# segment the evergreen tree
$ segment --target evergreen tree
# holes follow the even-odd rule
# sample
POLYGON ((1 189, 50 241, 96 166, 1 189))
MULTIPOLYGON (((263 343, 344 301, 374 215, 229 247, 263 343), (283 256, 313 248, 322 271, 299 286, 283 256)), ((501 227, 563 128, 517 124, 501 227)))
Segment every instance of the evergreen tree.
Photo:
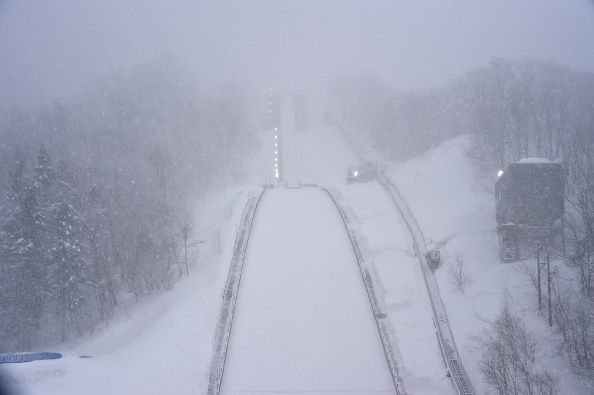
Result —
POLYGON ((51 163, 51 159, 49 154, 42 144, 38 152, 37 161, 34 170, 34 185, 40 192, 40 203, 45 203, 48 196, 46 196, 49 192, 50 188, 54 185, 55 178, 55 173, 51 163))
POLYGON ((13 206, 18 205, 24 198, 27 181, 26 172, 26 162, 25 157, 20 149, 15 153, 13 164, 10 176, 10 192, 8 196, 9 203, 13 206))
POLYGON ((0 305, 0 338, 5 339, 1 347, 13 348, 17 342, 20 327, 19 316, 15 306, 16 298, 16 278, 17 258, 14 254, 14 248, 15 240, 19 240, 17 215, 20 210, 20 204, 23 200, 26 180, 25 175, 25 159, 21 151, 17 150, 14 157, 10 174, 9 187, 5 197, 5 203, 3 212, 4 216, 0 233, 0 280, 0 300, 4 301, 0 305))
POLYGON ((84 279, 84 272, 83 247, 80 235, 80 230, 77 224, 77 219, 72 209, 68 204, 61 202, 58 207, 56 218, 56 243, 52 251, 51 263, 52 267, 52 281, 51 285, 56 304, 57 312, 61 327, 61 340, 65 341, 67 333, 67 324, 75 322, 77 310, 81 307, 84 298, 82 290, 84 279))
POLYGON ((5 267, 4 274, 8 280, 3 288, 3 292, 6 297, 5 309, 7 314, 3 317, 4 329, 9 339, 13 340, 13 348, 20 350, 28 350, 33 346, 40 324, 44 309, 45 269, 41 244, 39 208, 35 188, 28 185, 24 171, 24 158, 17 158, 11 177, 11 192, 9 199, 13 204, 13 213, 6 223, 4 230, 4 244, 5 267))
POLYGON ((112 314, 117 303, 115 286, 114 281, 114 273, 111 267, 107 246, 108 223, 106 216, 109 210, 99 188, 95 186, 87 193, 86 199, 85 212, 86 223, 85 230, 88 247, 88 263, 89 267, 87 273, 88 279, 94 286, 99 303, 97 307, 100 321, 106 321, 112 314))
POLYGON ((57 179, 56 174, 52 166, 50 155, 42 145, 39 149, 36 162, 33 173, 33 185, 36 194, 39 207, 39 224, 42 237, 40 241, 44 261, 47 262, 51 259, 50 250, 55 243, 54 239, 56 231, 53 226, 57 201, 59 200, 58 191, 56 183, 57 179))

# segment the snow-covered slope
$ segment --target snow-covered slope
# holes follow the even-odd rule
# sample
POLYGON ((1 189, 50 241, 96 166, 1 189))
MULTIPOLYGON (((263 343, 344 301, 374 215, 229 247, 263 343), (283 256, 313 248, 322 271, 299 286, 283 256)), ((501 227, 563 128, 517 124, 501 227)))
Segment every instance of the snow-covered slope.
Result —
POLYGON ((338 393, 360 394, 379 393, 393 393, 394 389, 371 310, 348 237, 330 200, 322 191, 311 188, 295 190, 277 188, 267 192, 257 215, 242 278, 223 382, 222 394, 299 393, 317 394, 338 393))
POLYGON ((398 186, 407 201, 427 239, 428 248, 441 249, 443 265, 437 270, 436 274, 458 348, 467 370, 478 393, 488 391, 477 366, 481 354, 476 349, 476 344, 472 339, 498 315, 507 294, 511 299, 513 311, 524 318, 529 329, 536 333, 539 342, 538 361, 544 367, 548 367, 559 380, 559 386, 566 394, 587 394, 593 391, 570 372, 565 360, 558 354, 556 334, 546 325, 546 321, 535 313, 536 297, 532 284, 522 269, 522 264, 499 264, 493 187, 497 168, 490 169, 476 157, 478 147, 469 136, 462 136, 446 142, 418 157, 399 165, 392 165, 387 174, 398 186), (464 294, 453 285, 448 267, 456 263, 456 256, 463 260, 468 279, 464 294))
POLYGON ((343 205, 352 212, 353 225, 358 227, 357 234, 364 239, 363 245, 365 256, 379 286, 376 290, 387 315, 399 353, 398 365, 404 384, 411 393, 420 394, 453 393, 453 388, 446 374, 436 337, 430 304, 419 265, 415 258, 410 236, 385 191, 376 182, 346 186, 346 169, 360 160, 337 130, 327 125, 319 125, 307 131, 295 132, 291 139, 292 144, 284 148, 298 151, 291 158, 292 174, 296 174, 301 182, 314 182, 337 189, 343 205))
POLYGON ((346 182, 347 168, 351 165, 359 163, 357 157, 350 149, 337 130, 327 125, 319 125, 306 132, 300 132, 299 137, 295 142, 299 153, 298 157, 299 163, 299 179, 303 182, 308 183, 315 182, 325 186, 344 185, 346 182))
POLYGON ((205 241, 196 267, 172 289, 155 295, 119 313, 109 327, 99 330, 92 336, 81 339, 77 344, 58 345, 54 349, 64 354, 63 359, 51 361, 39 361, 23 364, 7 365, 6 371, 14 388, 27 394, 197 394, 204 390, 207 379, 216 320, 221 299, 221 290, 225 280, 235 235, 235 229, 247 195, 236 191, 226 191, 196 203, 201 209, 196 221, 198 225, 198 238, 205 241), (82 354, 93 358, 80 358, 82 354))
POLYGON ((414 249, 405 224, 401 220, 385 190, 376 182, 353 185, 340 189, 341 203, 351 211, 351 219, 357 233, 362 239, 361 248, 367 264, 376 283, 376 291, 379 295, 392 330, 399 354, 399 371, 408 390, 413 394, 451 394, 455 393, 449 379, 447 378, 435 332, 431 307, 420 266, 414 254, 414 249))
MULTIPOLYGON (((346 237, 335 209, 320 191, 276 189, 263 201, 262 212, 257 214, 235 318, 223 386, 226 393, 291 390, 328 392, 332 390, 389 391, 393 388, 361 280, 346 237)), ((247 194, 229 191, 196 204, 202 214, 197 220, 202 230, 199 239, 206 239, 198 266, 170 291, 160 293, 122 312, 109 327, 98 331, 91 337, 56 349, 66 356, 58 361, 41 361, 7 367, 16 388, 32 394, 123 394, 200 393, 205 391, 220 298, 231 255, 236 228, 247 194), (92 355, 82 360, 78 355, 92 355)), ((498 263, 493 191, 496 169, 487 172, 469 153, 477 148, 467 135, 447 142, 406 163, 387 166, 386 175, 398 186, 424 233, 429 248, 441 249, 443 265, 435 272, 460 354, 478 394, 488 390, 476 366, 480 357, 472 340, 498 313, 506 295, 512 298, 512 307, 539 336, 538 362, 554 372, 564 393, 587 394, 592 390, 573 376, 556 349, 557 337, 534 311, 535 296, 529 281, 517 265, 498 263), (469 279, 463 294, 452 285, 448 269, 459 256, 464 262, 469 279)), ((292 177, 302 182, 314 182, 335 188, 354 226, 396 342, 400 372, 409 391, 416 394, 453 393, 437 344, 430 305, 409 233, 383 188, 375 182, 345 185, 345 168, 359 161, 338 132, 328 126, 317 126, 308 131, 293 131, 289 154, 292 177)), ((270 159, 268 136, 263 132, 260 159, 254 161, 254 184, 267 176, 256 176, 270 159)))

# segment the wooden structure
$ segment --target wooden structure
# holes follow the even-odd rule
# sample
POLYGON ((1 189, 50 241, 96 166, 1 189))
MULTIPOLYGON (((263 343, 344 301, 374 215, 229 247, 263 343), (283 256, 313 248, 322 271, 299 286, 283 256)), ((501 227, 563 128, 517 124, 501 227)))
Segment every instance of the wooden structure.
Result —
POLYGON ((495 184, 496 206, 496 217, 498 228, 500 255, 501 262, 515 262, 530 255, 540 246, 554 246, 560 244, 556 241, 561 238, 561 247, 564 248, 563 232, 565 187, 566 172, 562 163, 539 158, 530 158, 511 164, 500 176, 495 184))

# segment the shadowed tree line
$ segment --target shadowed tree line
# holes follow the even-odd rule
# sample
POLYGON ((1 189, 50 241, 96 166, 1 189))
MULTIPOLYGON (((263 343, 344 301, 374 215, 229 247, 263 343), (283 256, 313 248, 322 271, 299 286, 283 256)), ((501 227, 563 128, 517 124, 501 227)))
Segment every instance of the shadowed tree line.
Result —
MULTIPOLYGON (((594 74, 575 71, 559 65, 534 61, 518 62, 495 60, 487 66, 468 73, 439 89, 421 92, 398 92, 373 78, 361 77, 345 78, 337 83, 334 90, 336 120, 347 133, 364 133, 375 150, 388 160, 403 161, 458 135, 466 134, 474 136, 479 151, 489 153, 490 157, 483 158, 492 174, 525 157, 539 157, 563 161, 567 169, 566 215, 567 255, 564 263, 575 270, 572 279, 554 278, 553 291, 554 328, 562 338, 560 348, 565 352, 576 371, 589 376, 594 375, 594 273, 594 74)), ((499 393, 540 393, 531 389, 529 379, 524 389, 513 383, 514 390, 498 381, 501 377, 487 377, 499 393)), ((484 362, 504 363, 503 359, 492 358, 493 347, 498 346, 495 332, 490 332, 492 342, 488 342, 484 362)), ((505 312, 495 326, 502 325, 505 312)), ((522 333, 520 329, 509 333, 522 333)), ((554 390, 548 387, 543 393, 554 390)), ((559 258, 559 251, 552 251, 559 258)), ((497 374, 492 370, 487 374, 497 374)))
POLYGON ((161 59, 124 74, 114 74, 102 77, 77 97, 42 108, 16 110, 0 122, 0 324, 1 348, 22 351, 89 332, 99 324, 107 324, 120 303, 171 287, 180 276, 189 272, 188 256, 192 245, 192 215, 187 209, 188 198, 204 193, 216 186, 231 183, 239 172, 230 173, 229 162, 240 159, 249 142, 243 97, 237 89, 226 88, 215 94, 203 92, 178 63, 169 59, 161 59))

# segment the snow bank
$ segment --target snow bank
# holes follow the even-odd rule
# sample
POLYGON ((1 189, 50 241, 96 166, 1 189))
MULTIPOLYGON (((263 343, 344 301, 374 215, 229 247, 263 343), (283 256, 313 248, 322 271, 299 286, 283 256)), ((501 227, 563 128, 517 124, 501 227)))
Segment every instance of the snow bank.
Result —
POLYGON ((410 236, 405 225, 396 211, 389 197, 380 185, 375 182, 355 185, 340 189, 341 203, 350 209, 350 218, 360 238, 362 252, 374 281, 380 301, 390 325, 398 350, 398 365, 404 384, 411 394, 451 394, 455 393, 442 361, 441 353, 438 345, 430 302, 419 263, 414 255, 414 250, 410 236))
POLYGON ((530 164, 547 164, 554 163, 548 159, 544 158, 524 158, 520 160, 515 163, 530 164))
POLYGON ((213 339, 221 297, 221 292, 228 269, 236 229, 247 194, 236 191, 226 191, 197 203, 197 238, 204 241, 199 261, 188 276, 176 284, 173 289, 152 296, 120 313, 107 328, 98 331, 92 336, 70 344, 53 347, 64 354, 63 359, 52 361, 38 361, 25 364, 7 366, 8 379, 15 389, 30 394, 194 394, 204 392, 207 384, 213 339), (81 354, 93 358, 80 358, 81 354))
POLYGON ((462 136, 444 143, 421 156, 399 165, 392 165, 386 173, 397 185, 406 199, 426 237, 429 249, 441 249, 442 263, 436 274, 458 348, 467 370, 478 393, 483 393, 488 389, 476 367, 481 354, 474 347, 473 337, 494 320, 500 310, 506 294, 511 298, 513 311, 524 318, 529 329, 537 333, 540 344, 538 359, 556 375, 563 393, 584 394, 592 392, 571 373, 564 358, 560 357, 556 347, 556 336, 546 325, 546 321, 535 313, 536 296, 530 281, 522 271, 522 264, 499 264, 494 201, 495 168, 485 170, 485 163, 480 164, 475 160, 471 160, 471 151, 477 149, 469 136, 462 136), (469 279, 464 294, 453 285, 447 268, 455 263, 457 255, 463 260, 469 279))

